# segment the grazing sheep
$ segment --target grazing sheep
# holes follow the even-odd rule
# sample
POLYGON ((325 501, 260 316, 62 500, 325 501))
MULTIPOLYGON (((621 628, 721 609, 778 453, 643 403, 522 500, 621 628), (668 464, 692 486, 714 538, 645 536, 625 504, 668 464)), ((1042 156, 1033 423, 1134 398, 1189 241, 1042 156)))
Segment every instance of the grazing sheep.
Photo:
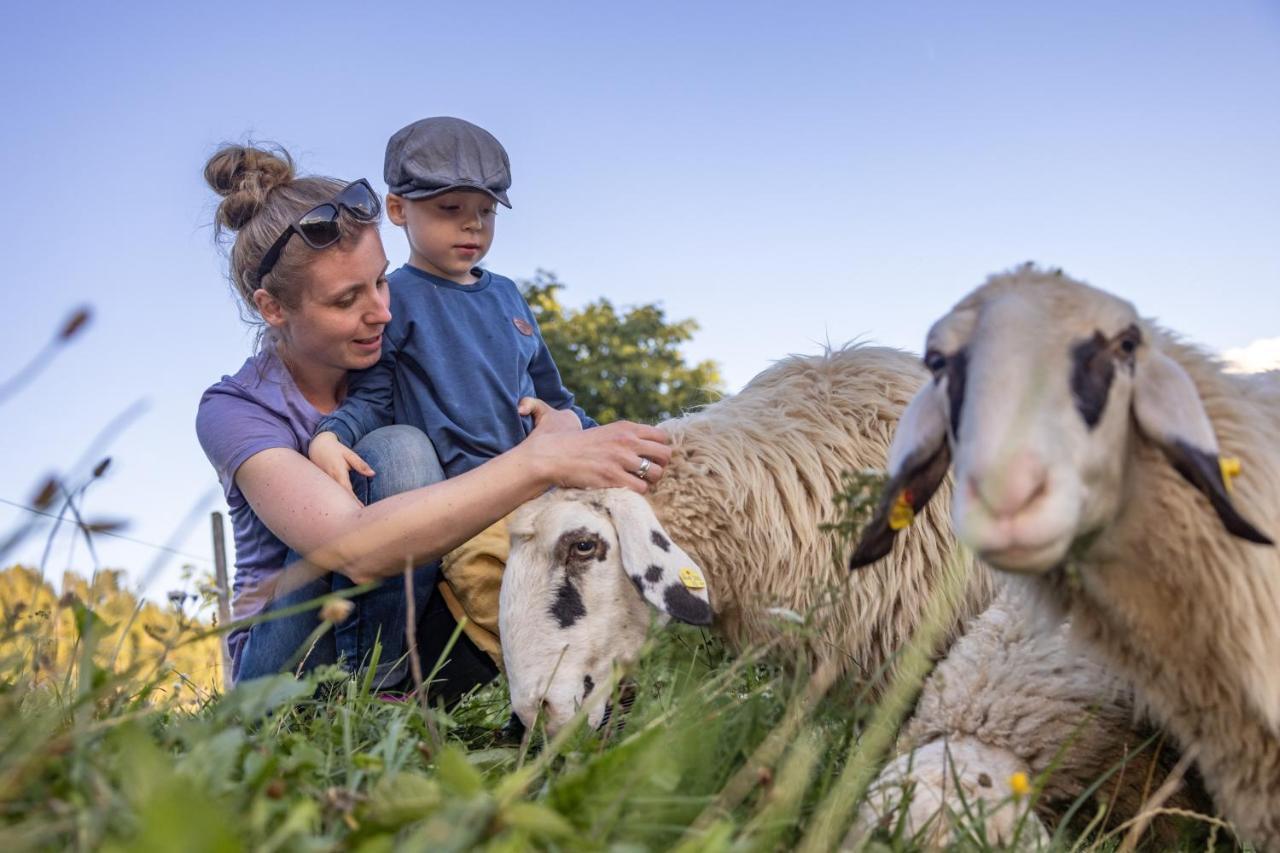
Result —
MULTIPOLYGON (((815 357, 790 357, 759 376, 738 394, 662 426, 671 434, 675 454, 666 475, 647 500, 626 491, 556 491, 526 505, 510 519, 511 550, 501 591, 500 627, 513 708, 527 725, 541 709, 552 732, 565 723, 597 685, 609 684, 613 664, 638 654, 650 621, 649 605, 682 621, 714 626, 736 648, 771 641, 802 648, 815 662, 834 660, 849 676, 869 683, 911 634, 954 549, 946 519, 947 486, 892 548, 894 558, 851 579, 833 558, 830 538, 818 528, 831 518, 843 471, 883 466, 897 417, 926 377, 916 358, 894 350, 857 346, 815 357), (776 608, 815 616, 816 635, 781 630, 776 608)), ((1004 785, 1006 763, 1037 773, 1044 770, 1069 740, 1071 757, 1054 784, 1077 794, 1143 739, 1133 726, 1129 693, 1095 676, 1098 667, 1086 657, 1045 651, 1025 661, 1012 652, 1029 632, 1022 609, 1003 607, 976 617, 957 650, 973 649, 965 664, 929 678, 905 746, 926 748, 952 734, 971 738, 972 748, 951 766, 925 756, 916 766, 921 786, 934 785, 937 802, 955 806, 949 770, 972 783, 976 798, 995 804, 1001 791, 979 781, 993 775, 1004 785), (969 726, 954 695, 967 689, 971 706, 989 702, 982 727, 969 726), (1021 725, 1022 717, 1035 702, 1053 705, 1036 726, 1021 725)), ((993 596, 990 572, 973 566, 956 627, 986 608, 993 596)), ((603 701, 591 706, 587 721, 597 726, 605 713, 603 701)), ((1128 773, 1123 783, 1140 791, 1146 773, 1128 773)))
MULTIPOLYGON (((926 377, 916 358, 894 349, 854 346, 815 357, 791 357, 762 373, 738 394, 662 426, 672 437, 673 460, 648 500, 617 493, 556 491, 526 505, 510 519, 511 551, 501 590, 500 627, 514 709, 527 723, 546 699, 547 722, 554 729, 572 714, 587 692, 585 685, 607 683, 613 662, 639 651, 649 619, 634 582, 656 608, 685 621, 708 624, 713 610, 717 628, 735 649, 770 639, 807 653, 815 663, 831 658, 863 680, 874 677, 918 625, 926 598, 938 583, 953 552, 944 499, 896 547, 895 560, 850 583, 820 525, 835 520, 834 500, 846 471, 882 466, 898 415, 926 377), (678 579, 682 567, 698 573, 692 584, 711 607, 690 615, 668 608, 662 590, 687 588, 678 579), (781 632, 771 606, 814 615, 822 627, 816 641, 808 642, 802 632, 781 632), (578 555, 621 559, 626 570, 588 572, 578 555)), ((981 610, 991 600, 989 572, 969 571, 969 589, 956 624, 981 610)))
POLYGON ((1280 521, 1280 375, 1228 376, 1214 359, 1137 315, 1130 303, 1065 277, 1026 266, 989 280, 938 321, 929 333, 925 361, 934 376, 910 404, 890 452, 890 484, 850 565, 867 565, 890 551, 895 533, 888 520, 896 507, 921 511, 954 461, 953 523, 958 536, 990 566, 1023 576, 1042 614, 1070 619, 1072 629, 1135 687, 1140 706, 1195 755, 1206 787, 1241 835, 1266 850, 1280 850, 1280 554, 1255 520, 1274 533, 1280 521))

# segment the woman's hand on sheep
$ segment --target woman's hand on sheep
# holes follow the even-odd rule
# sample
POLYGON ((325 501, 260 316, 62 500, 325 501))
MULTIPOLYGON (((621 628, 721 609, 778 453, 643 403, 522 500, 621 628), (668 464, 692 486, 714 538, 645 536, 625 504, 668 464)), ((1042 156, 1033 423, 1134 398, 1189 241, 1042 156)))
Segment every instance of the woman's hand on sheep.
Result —
POLYGON ((333 432, 322 432, 313 438, 308 449, 309 460, 354 495, 350 479, 350 471, 355 471, 367 477, 373 477, 376 473, 357 453, 342 445, 333 432))
POLYGON ((521 446, 534 455, 552 483, 567 488, 627 488, 642 494, 662 477, 671 459, 670 440, 666 433, 655 427, 624 421, 617 422, 583 431, 573 432, 556 423, 545 421, 538 425, 521 446), (645 459, 650 460, 643 480, 637 473, 643 469, 645 459))

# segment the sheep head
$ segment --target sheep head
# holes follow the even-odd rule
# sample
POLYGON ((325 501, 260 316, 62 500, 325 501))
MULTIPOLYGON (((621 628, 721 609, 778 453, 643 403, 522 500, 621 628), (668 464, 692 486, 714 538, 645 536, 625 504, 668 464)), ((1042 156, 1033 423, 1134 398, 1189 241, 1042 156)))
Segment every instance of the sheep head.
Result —
POLYGON ((592 704, 586 719, 593 728, 604 720, 606 694, 615 664, 633 660, 642 647, 650 620, 650 606, 666 617, 697 625, 710 625, 712 614, 704 575, 683 550, 672 542, 643 498, 625 489, 587 491, 557 490, 525 505, 510 520, 511 547, 500 594, 500 632, 513 708, 524 724, 530 727, 541 708, 549 732, 554 733, 584 704, 592 704))
POLYGON ((849 563, 852 569, 887 555, 894 536, 929 499, 953 465, 955 478, 952 512, 956 535, 992 566, 1010 571, 1043 572, 1062 564, 1072 546, 1104 528, 1120 511, 1130 442, 1147 440, 1158 446, 1183 477, 1204 495, 1229 533, 1255 543, 1272 543, 1234 507, 1221 469, 1217 438, 1191 378, 1159 345, 1130 303, 1056 273, 1042 272, 1028 266, 992 279, 965 298, 929 330, 924 360, 933 377, 909 404, 900 422, 889 455, 889 481, 879 507, 849 563))

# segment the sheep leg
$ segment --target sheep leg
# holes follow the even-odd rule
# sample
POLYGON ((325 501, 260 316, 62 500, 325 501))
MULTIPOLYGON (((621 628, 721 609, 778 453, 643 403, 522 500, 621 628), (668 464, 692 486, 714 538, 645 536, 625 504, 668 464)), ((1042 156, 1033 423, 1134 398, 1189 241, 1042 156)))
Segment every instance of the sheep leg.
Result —
POLYGON ((1011 752, 967 737, 950 740, 938 738, 912 751, 899 754, 878 776, 860 810, 856 830, 863 835, 877 827, 914 846, 937 850, 956 843, 1016 849, 1044 849, 1049 837, 1037 815, 1029 812, 1029 800, 1010 783, 1015 774, 1029 772, 1025 763, 1011 752))
MULTIPOLYGON (((1105 808, 1110 826, 1135 815, 1149 792, 1159 786, 1176 757, 1169 746, 1157 752, 1150 729, 1136 719, 1131 687, 1070 639, 1067 626, 1036 623, 1032 601, 1016 580, 1004 582, 990 607, 973 620, 926 681, 917 708, 899 738, 902 754, 884 770, 876 784, 882 787, 913 781, 919 803, 911 804, 910 826, 920 826, 944 805, 956 813, 963 793, 995 805, 1007 797, 1010 774, 1025 771, 1037 788, 1036 813, 1051 823, 1094 782, 1112 771, 1095 796, 1100 802, 1080 810, 1088 818, 1105 808)), ((987 838, 1005 831, 1015 813, 987 810, 987 838)), ((1169 804, 1197 809, 1208 802, 1203 793, 1183 787, 1169 804)), ((882 811, 873 815, 882 822, 894 813, 882 811)), ((884 805, 893 807, 895 800, 882 798, 884 805)), ((1152 832, 1165 830, 1158 821, 1152 832)))

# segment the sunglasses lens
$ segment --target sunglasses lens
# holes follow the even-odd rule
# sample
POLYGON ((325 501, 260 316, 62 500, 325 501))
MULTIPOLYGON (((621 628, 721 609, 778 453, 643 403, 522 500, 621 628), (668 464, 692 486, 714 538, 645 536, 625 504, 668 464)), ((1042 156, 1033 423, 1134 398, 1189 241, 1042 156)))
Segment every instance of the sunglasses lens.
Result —
POLYGON ((334 201, 347 209, 358 219, 369 220, 376 218, 380 210, 380 203, 377 196, 364 181, 357 181, 344 188, 334 201))
POLYGON ((297 223, 299 232, 310 247, 314 249, 320 249, 331 245, 339 239, 340 235, 338 224, 338 209, 332 204, 323 204, 307 212, 297 223))

